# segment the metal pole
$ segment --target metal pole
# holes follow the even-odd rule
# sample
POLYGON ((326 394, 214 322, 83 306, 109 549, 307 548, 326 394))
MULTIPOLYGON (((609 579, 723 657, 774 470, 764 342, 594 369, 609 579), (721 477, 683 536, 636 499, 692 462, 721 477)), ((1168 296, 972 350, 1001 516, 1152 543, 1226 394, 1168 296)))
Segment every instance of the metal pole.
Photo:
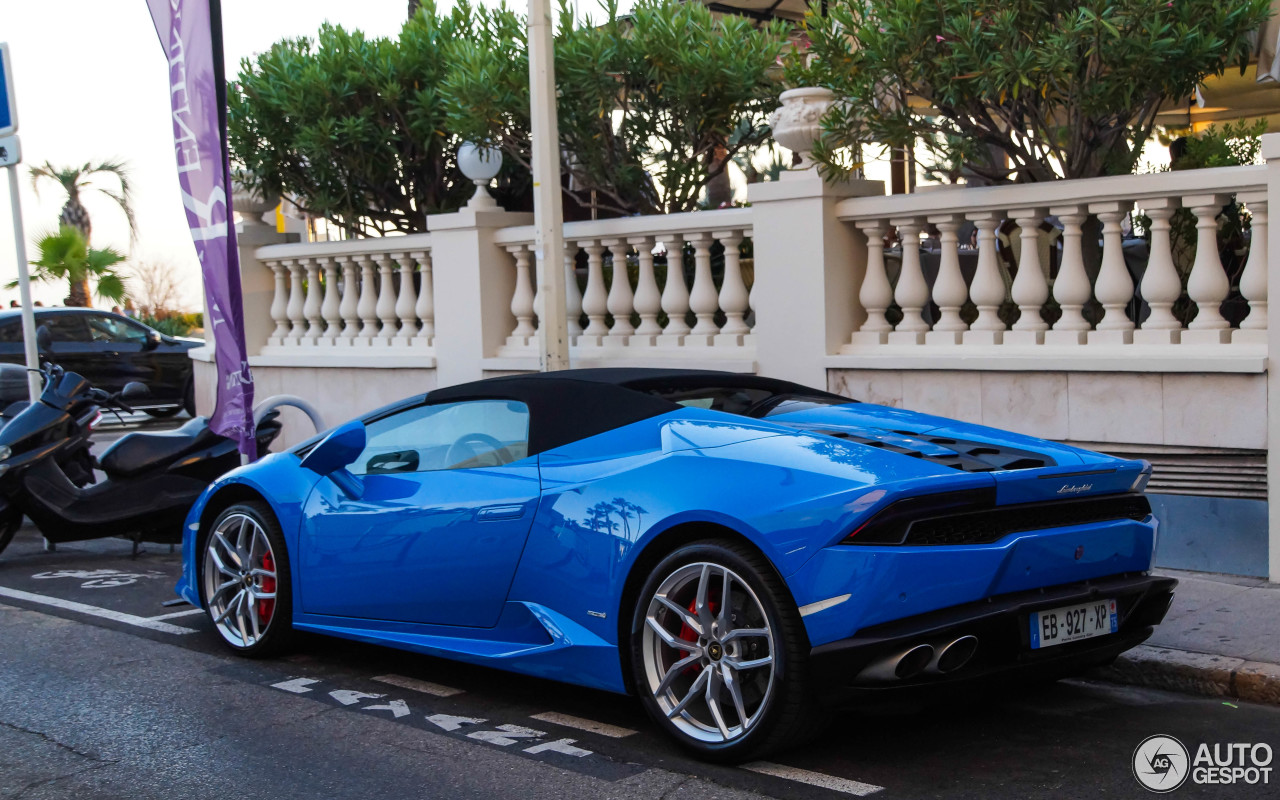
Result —
POLYGON ((531 140, 534 193, 536 271, 544 305, 538 309, 540 366, 542 372, 569 368, 569 346, 566 313, 566 276, 564 267, 563 214, 561 197, 560 158, 554 65, 554 43, 550 0, 530 0, 528 19, 528 50, 530 74, 531 140))
POLYGON ((32 403, 38 402, 42 390, 40 378, 40 366, 36 339, 34 313, 32 302, 18 179, 16 163, 7 167, 17 260, 18 284, 21 300, 21 315, 29 394, 29 398, 32 403))

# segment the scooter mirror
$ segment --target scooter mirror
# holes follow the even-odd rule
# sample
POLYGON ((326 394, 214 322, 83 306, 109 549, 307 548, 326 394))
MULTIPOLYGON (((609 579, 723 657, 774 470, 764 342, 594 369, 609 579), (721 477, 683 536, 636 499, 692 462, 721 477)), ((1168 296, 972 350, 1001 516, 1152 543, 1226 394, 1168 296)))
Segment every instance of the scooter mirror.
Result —
POLYGON ((150 395, 150 390, 146 385, 135 381, 129 381, 123 388, 120 397, 126 400, 146 397, 150 395))

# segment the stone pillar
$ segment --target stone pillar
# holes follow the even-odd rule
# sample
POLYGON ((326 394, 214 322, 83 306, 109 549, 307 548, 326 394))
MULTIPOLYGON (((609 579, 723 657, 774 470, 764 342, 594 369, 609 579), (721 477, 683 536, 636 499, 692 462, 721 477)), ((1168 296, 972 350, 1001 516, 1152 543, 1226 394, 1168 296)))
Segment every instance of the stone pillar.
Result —
POLYGON ((431 260, 433 272, 435 318, 435 348, 438 386, 443 387, 483 378, 483 359, 494 356, 516 325, 511 311, 511 301, 515 288, 515 273, 511 266, 511 255, 493 240, 497 231, 506 227, 533 224, 533 214, 507 212, 499 209, 465 208, 455 213, 428 216, 428 227, 431 237, 431 260))
POLYGON ((850 224, 837 220, 835 206, 842 198, 884 194, 884 182, 852 181, 833 185, 824 181, 812 169, 784 173, 781 181, 752 184, 747 191, 753 209, 754 285, 750 296, 754 305, 758 374, 822 388, 827 386, 825 357, 836 353, 866 316, 857 298, 866 264, 866 239, 850 224))

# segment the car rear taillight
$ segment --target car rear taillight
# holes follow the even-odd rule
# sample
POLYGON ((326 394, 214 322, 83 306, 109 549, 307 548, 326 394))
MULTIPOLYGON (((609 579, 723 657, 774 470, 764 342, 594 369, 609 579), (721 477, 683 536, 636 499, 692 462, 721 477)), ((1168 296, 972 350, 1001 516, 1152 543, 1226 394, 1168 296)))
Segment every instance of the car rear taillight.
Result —
POLYGON ((996 492, 994 487, 948 492, 902 498, 888 505, 849 534, 841 543, 851 545, 895 545, 902 544, 912 523, 919 520, 937 516, 991 508, 995 506, 996 492))

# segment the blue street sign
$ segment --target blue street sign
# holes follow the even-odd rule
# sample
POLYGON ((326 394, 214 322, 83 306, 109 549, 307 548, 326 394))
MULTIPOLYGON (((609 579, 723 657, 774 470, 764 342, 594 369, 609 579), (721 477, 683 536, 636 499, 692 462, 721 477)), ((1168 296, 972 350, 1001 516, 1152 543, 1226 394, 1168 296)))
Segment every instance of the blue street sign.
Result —
POLYGON ((5 137, 17 131, 17 113, 9 51, 7 43, 0 43, 0 137, 5 137))

